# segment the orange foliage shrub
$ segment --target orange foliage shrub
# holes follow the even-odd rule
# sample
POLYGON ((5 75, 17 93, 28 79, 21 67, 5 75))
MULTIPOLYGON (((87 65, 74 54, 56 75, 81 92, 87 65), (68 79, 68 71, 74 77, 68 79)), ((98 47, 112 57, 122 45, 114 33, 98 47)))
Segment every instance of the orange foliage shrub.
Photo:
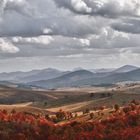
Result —
MULTIPOLYGON (((47 118, 51 119, 47 116, 38 116, 30 114, 24 113, 17 113, 13 111, 9 113, 5 110, 0 111, 0 140, 140 140, 140 107, 138 103, 136 103, 132 102, 131 104, 127 106, 122 109, 123 113, 120 114, 122 115, 116 115, 114 114, 107 118, 109 119, 99 121, 85 122, 69 121, 60 125, 61 124, 56 124, 47 119, 47 118)), ((58 118, 62 119, 66 116, 68 116, 68 120, 71 114, 67 113, 66 115, 63 111, 60 111, 57 115, 58 118)))

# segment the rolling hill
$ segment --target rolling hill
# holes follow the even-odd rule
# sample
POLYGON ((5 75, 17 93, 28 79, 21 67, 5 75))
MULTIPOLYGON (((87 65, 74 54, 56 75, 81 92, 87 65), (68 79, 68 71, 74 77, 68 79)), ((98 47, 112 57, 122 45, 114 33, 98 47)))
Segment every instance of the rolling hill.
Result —
POLYGON ((20 88, 27 88, 38 87, 50 89, 64 87, 79 87, 83 86, 100 85, 107 85, 114 84, 118 82, 132 81, 140 81, 140 68, 130 65, 126 65, 124 66, 119 68, 115 70, 111 69, 108 70, 104 69, 98 71, 91 72, 91 70, 87 70, 80 68, 77 69, 79 70, 69 71, 62 71, 55 69, 47 68, 49 69, 38 70, 34 70, 27 72, 18 72, 4 73, 0 73, 0 79, 1 83, 3 83, 7 85, 6 83, 9 82, 8 84, 9 86, 9 83, 17 83, 15 84, 11 84, 13 86, 17 86, 20 88))
POLYGON ((16 72, 4 73, 0 73, 0 81, 7 81, 21 83, 25 83, 35 81, 42 80, 46 80, 50 79, 55 78, 64 74, 69 73, 67 72, 60 71, 56 69, 48 68, 49 69, 35 70, 34 70, 26 72, 22 72, 20 71, 16 72))
POLYGON ((125 65, 111 72, 116 73, 118 73, 129 72, 140 68, 132 65, 125 65))
POLYGON ((49 68, 49 69, 40 70, 38 73, 34 74, 21 78, 20 77, 20 81, 22 81, 26 83, 27 82, 37 81, 42 80, 46 80, 55 78, 63 75, 69 72, 65 71, 67 72, 65 72, 54 69, 49 68))
POLYGON ((95 75, 91 72, 86 70, 79 70, 77 71, 71 72, 67 74, 63 74, 65 75, 52 79, 48 80, 35 81, 35 82, 28 83, 31 85, 39 86, 45 88, 51 88, 64 87, 68 87, 75 86, 73 83, 77 82, 75 81, 80 81, 84 79, 87 79, 94 76, 95 75))
POLYGON ((134 82, 140 81, 140 69, 137 69, 129 72, 117 73, 112 73, 106 76, 101 77, 97 77, 81 80, 83 81, 76 81, 78 82, 74 83, 80 86, 85 85, 102 85, 115 84, 119 82, 131 81, 134 82))
POLYGON ((39 86, 45 88, 50 88, 67 87, 75 87, 89 85, 103 85, 114 84, 118 82, 131 81, 140 81, 140 69, 138 69, 131 71, 127 72, 117 73, 110 73, 106 75, 96 74, 85 70, 81 70, 74 72, 69 73, 54 79, 38 81, 30 83, 29 83, 30 85, 39 86))

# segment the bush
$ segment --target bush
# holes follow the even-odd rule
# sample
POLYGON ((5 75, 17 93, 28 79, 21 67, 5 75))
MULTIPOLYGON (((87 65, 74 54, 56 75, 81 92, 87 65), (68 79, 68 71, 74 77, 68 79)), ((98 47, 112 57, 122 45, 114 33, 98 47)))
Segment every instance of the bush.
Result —
MULTIPOLYGON (((77 120, 78 121, 68 121, 64 123, 61 122, 60 124, 54 123, 51 121, 55 121, 59 118, 60 119, 64 119, 65 117, 66 112, 65 112, 61 110, 56 114, 57 118, 55 116, 51 117, 47 115, 45 116, 39 115, 39 116, 31 114, 32 113, 18 113, 14 111, 11 112, 13 113, 7 113, 7 111, 5 110, 0 111, 0 140, 54 140, 140 140, 140 109, 139 105, 134 104, 131 103, 129 106, 125 107, 121 110, 125 112, 119 115, 112 115, 107 118, 107 119, 99 121, 99 120, 81 122, 77 120)), ((116 111, 119 109, 119 105, 115 105, 114 107, 116 111)), ((92 119, 94 115, 93 113, 89 113, 91 119, 92 119)), ((118 111, 114 113, 118 114, 118 111)), ((71 113, 66 113, 69 114, 71 113)))

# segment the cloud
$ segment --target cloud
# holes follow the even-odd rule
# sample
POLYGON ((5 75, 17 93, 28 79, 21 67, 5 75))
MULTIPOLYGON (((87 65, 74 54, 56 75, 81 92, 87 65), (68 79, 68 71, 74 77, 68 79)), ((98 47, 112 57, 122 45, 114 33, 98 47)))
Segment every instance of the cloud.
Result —
POLYGON ((7 3, 3 0, 1 0, 0 3, 0 16, 3 14, 5 5, 7 3))
POLYGON ((126 20, 122 20, 118 22, 113 23, 111 26, 113 29, 118 31, 134 34, 140 34, 140 25, 139 27, 140 23, 140 20, 138 19, 124 19, 126 20))
POLYGON ((45 28, 43 31, 44 34, 51 34, 52 32, 52 30, 48 28, 45 28))
POLYGON ((140 8, 138 0, 68 0, 0 0, 0 40, 1 44, 0 51, 0 67, 6 70, 11 63, 14 62, 14 69, 27 69, 51 67, 51 66, 56 67, 70 68, 80 66, 85 68, 118 66, 127 63, 139 65, 138 61, 140 58, 140 27, 139 29, 140 21, 140 8), (29 57, 31 62, 28 63, 29 57))
POLYGON ((29 43, 27 44, 38 44, 47 45, 51 43, 52 40, 53 42, 53 38, 50 36, 40 36, 38 37, 30 37, 26 38, 18 37, 13 37, 12 39, 13 43, 25 44, 29 43))
POLYGON ((110 17, 127 16, 140 16, 140 2, 137 0, 116 0, 82 0, 54 0, 59 7, 62 7, 68 9, 73 12, 79 14, 95 15, 98 15, 106 17, 110 17))
POLYGON ((90 40, 88 39, 81 39, 83 38, 79 39, 75 38, 73 39, 80 42, 82 46, 90 46, 90 40))
POLYGON ((31 8, 26 0, 1 0, 0 5, 1 5, 0 8, 0 15, 2 16, 4 14, 9 11, 15 11, 19 13, 27 16, 31 16, 33 14, 32 11, 34 9, 31 8))
POLYGON ((14 11, 13 12, 9 12, 4 16, 3 20, 0 24, 0 35, 1 37, 12 36, 34 36, 43 35, 43 30, 42 30, 40 22, 38 22, 38 21, 31 18, 25 17, 14 11))
POLYGON ((82 12, 91 13, 92 12, 92 8, 89 8, 85 2, 81 0, 71 0, 71 4, 75 11, 82 12))
POLYGON ((12 43, 7 40, 0 38, 0 53, 15 53, 19 52, 19 48, 18 48, 12 44, 12 43))
MULTIPOLYGON (((13 0, 15 1, 9 1, 7 0, 7 3, 3 7, 3 11, 1 16, 2 20, 0 23, 0 37, 15 36, 29 37, 32 36, 51 35, 55 36, 59 35, 73 37, 82 37, 86 36, 90 34, 98 34, 103 25, 104 24, 108 23, 107 20, 99 18, 98 19, 94 18, 91 18, 87 16, 80 15, 76 15, 71 13, 67 10, 56 7, 54 3, 52 1, 48 0, 49 1, 42 0, 40 1, 34 0, 34 2, 30 1, 24 1, 26 0, 19 1, 13 0)), ((75 1, 73 1, 74 6, 76 3, 77 7, 84 7, 83 2, 79 0, 79 2, 75 1)))
POLYGON ((98 34, 99 31, 103 24, 106 24, 106 22, 103 22, 103 19, 99 19, 98 18, 99 22, 96 21, 96 19, 82 16, 77 16, 67 17, 69 16, 61 17, 51 17, 38 19, 25 17, 14 12, 10 13, 7 13, 7 15, 5 15, 5 19, 4 21, 0 23, 0 36, 21 36, 26 37, 44 35, 59 35, 73 37, 80 37, 85 36, 91 34, 98 34), (79 21, 82 19, 82 20, 80 23, 79 21))
MULTIPOLYGON (((56 36, 52 38, 51 36, 41 36, 37 37, 31 37, 33 38, 27 37, 26 38, 20 37, 13 37, 8 39, 12 41, 11 42, 20 48, 20 52, 17 53, 19 54, 12 54, 7 56, 10 57, 16 57, 14 56, 21 57, 29 57, 42 56, 46 56, 46 55, 51 57, 58 56, 65 56, 75 54, 84 53, 84 49, 90 46, 90 40, 82 38, 72 38, 60 36, 56 36)), ((6 53, 5 55, 2 56, 6 56, 6 53)))

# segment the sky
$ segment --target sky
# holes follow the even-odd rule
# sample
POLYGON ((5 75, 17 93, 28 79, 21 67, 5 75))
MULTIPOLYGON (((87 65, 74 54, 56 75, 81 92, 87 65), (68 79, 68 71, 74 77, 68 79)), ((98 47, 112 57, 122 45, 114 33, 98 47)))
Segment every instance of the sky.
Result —
POLYGON ((75 68, 76 67, 82 67, 87 69, 119 67, 126 64, 140 66, 140 0, 0 0, 0 72, 21 71, 28 71, 33 69, 54 68, 62 69, 66 70, 75 68))

